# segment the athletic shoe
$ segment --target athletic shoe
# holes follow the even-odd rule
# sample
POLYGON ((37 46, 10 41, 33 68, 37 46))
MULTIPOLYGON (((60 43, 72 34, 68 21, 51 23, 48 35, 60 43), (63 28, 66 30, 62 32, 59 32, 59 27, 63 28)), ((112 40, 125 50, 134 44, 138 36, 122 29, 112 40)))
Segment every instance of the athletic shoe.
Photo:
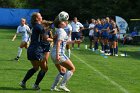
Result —
POLYGON ((62 90, 67 91, 65 92, 70 92, 70 90, 65 86, 61 86, 60 84, 59 88, 62 90))
POLYGON ((115 56, 118 56, 118 54, 115 54, 115 56))
POLYGON ((19 57, 17 57, 13 60, 19 61, 19 57))
POLYGON ((40 89, 39 85, 34 84, 32 88, 35 90, 40 90, 40 89))
POLYGON ((24 89, 26 89, 26 84, 22 82, 20 82, 19 85, 24 89))
POLYGON ((109 56, 111 54, 109 53, 105 53, 106 56, 109 56))
POLYGON ((100 50, 101 53, 104 53, 104 51, 100 50))
POLYGON ((51 91, 55 91, 60 92, 62 90, 60 90, 56 87, 52 88, 51 87, 51 91))

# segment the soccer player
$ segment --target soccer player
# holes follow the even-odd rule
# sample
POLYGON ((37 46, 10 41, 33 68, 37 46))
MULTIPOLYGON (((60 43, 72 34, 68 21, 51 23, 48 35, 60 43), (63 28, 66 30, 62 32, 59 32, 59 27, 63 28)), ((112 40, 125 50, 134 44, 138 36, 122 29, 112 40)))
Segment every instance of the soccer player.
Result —
POLYGON ((106 54, 107 56, 109 53, 109 45, 108 40, 109 34, 110 28, 109 30, 110 25, 110 21, 109 17, 107 17, 103 24, 102 35, 101 33, 102 41, 102 45, 103 43, 102 47, 102 51, 101 52, 106 54))
MULTIPOLYGON (((69 21, 64 22, 66 23, 66 27, 64 29, 66 32, 68 36, 68 40, 71 41, 71 37, 72 29, 71 25, 67 22, 69 21)), ((68 53, 68 57, 70 58, 71 51, 70 48, 70 44, 66 44, 66 48, 68 53)))
POLYGON ((21 19, 21 24, 22 25, 18 26, 17 31, 12 40, 13 42, 16 38, 18 33, 19 34, 20 33, 22 37, 22 40, 20 46, 19 45, 18 50, 17 57, 14 59, 18 61, 20 57, 22 52, 22 48, 26 48, 27 50, 29 43, 30 39, 29 34, 31 34, 31 31, 28 25, 26 25, 26 19, 22 18, 21 19))
MULTIPOLYGON (((98 37, 98 40, 101 44, 102 47, 101 36, 101 32, 103 28, 103 26, 100 19, 97 19, 97 23, 94 28, 95 28, 99 31, 98 32, 96 37, 98 37)), ((96 51, 98 49, 98 45, 99 43, 95 41, 97 43, 93 43, 95 44, 94 47, 96 51)), ((96 34, 96 33, 95 32, 95 34, 96 34)))
MULTIPOLYGON (((53 48, 51 52, 51 56, 53 61, 59 72, 55 79, 55 80, 51 88, 51 91, 59 91, 58 87, 57 89, 58 85, 60 81, 60 85, 59 88, 67 92, 71 91, 66 87, 66 85, 67 83, 72 76, 75 71, 75 67, 69 58, 65 55, 65 50, 67 42, 68 43, 74 43, 74 41, 68 41, 68 37, 64 29, 66 25, 66 23, 62 21, 59 21, 58 24, 59 25, 55 27, 59 29, 56 30, 55 36, 57 37, 54 40, 54 44, 53 48), (67 68, 67 72, 66 70, 67 68), (63 77, 63 81, 62 79, 63 77)), ((79 42, 80 41, 76 42, 79 43, 79 42)))
POLYGON ((89 48, 92 49, 93 42, 94 38, 94 33, 95 21, 94 19, 91 19, 91 23, 89 25, 89 30, 90 28, 89 35, 90 44, 89 48))
POLYGON ((37 77, 37 78, 33 86, 33 89, 37 89, 36 90, 40 89, 39 84, 42 80, 45 75, 46 71, 47 73, 48 68, 46 64, 46 61, 43 60, 45 60, 44 57, 44 51, 41 45, 41 42, 42 38, 47 38, 44 40, 47 40, 48 39, 44 33, 45 33, 43 26, 41 25, 42 21, 42 17, 40 13, 36 12, 32 14, 31 18, 32 30, 31 41, 30 45, 27 50, 27 53, 28 61, 29 59, 32 65, 32 68, 28 70, 25 76, 21 82, 20 81, 20 86, 24 89, 26 88, 26 84, 27 80, 29 80, 34 74, 34 72, 35 74, 38 70, 40 66, 41 69, 38 74, 37 77))
POLYGON ((111 49, 110 47, 111 56, 118 56, 118 42, 117 33, 118 31, 116 23, 113 21, 112 22, 112 29, 110 33, 111 35, 110 43, 111 41, 111 47, 110 45, 111 49))
MULTIPOLYGON (((84 29, 84 26, 79 22, 78 21, 77 17, 74 17, 74 19, 72 23, 71 22, 72 30, 72 40, 80 40, 80 36, 82 32, 80 31, 84 29)), ((78 48, 76 49, 80 49, 80 43, 78 43, 78 48)), ((72 44, 72 50, 74 48, 74 44, 72 44)))

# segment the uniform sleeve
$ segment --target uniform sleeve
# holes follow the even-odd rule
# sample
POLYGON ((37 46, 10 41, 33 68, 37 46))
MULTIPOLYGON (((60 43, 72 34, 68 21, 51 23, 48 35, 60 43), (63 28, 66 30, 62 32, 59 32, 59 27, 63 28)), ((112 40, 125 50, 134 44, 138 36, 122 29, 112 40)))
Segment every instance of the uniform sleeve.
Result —
POLYGON ((91 24, 90 23, 89 28, 91 28, 91 24))
POLYGON ((63 34, 60 30, 57 35, 58 35, 58 40, 62 40, 63 42, 64 38, 63 34))
POLYGON ((15 33, 19 33, 20 26, 17 27, 17 32, 15 33))
POLYGON ((80 23, 79 21, 79 26, 81 27, 85 27, 80 23))

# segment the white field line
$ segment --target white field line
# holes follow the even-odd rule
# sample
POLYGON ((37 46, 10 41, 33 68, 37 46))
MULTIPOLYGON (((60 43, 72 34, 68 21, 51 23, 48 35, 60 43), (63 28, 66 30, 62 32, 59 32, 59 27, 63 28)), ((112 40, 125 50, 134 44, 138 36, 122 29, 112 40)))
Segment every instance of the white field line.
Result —
POLYGON ((130 93, 128 91, 119 84, 111 79, 107 76, 105 75, 94 67, 90 65, 83 60, 78 57, 72 53, 73 56, 81 62, 87 66, 98 74, 103 78, 110 82, 111 84, 115 86, 119 89, 121 90, 119 91, 122 91, 124 93, 130 93))

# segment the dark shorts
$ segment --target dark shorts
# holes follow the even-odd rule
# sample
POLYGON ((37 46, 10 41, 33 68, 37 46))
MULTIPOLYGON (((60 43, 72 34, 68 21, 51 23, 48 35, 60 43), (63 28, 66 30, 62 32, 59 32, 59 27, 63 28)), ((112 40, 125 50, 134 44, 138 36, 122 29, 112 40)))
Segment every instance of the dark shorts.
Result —
POLYGON ((111 35, 109 39, 109 41, 113 42, 118 40, 117 36, 114 34, 115 35, 111 35))
POLYGON ((94 36, 96 37, 100 37, 100 32, 94 32, 94 36))
POLYGON ((43 60, 44 56, 44 52, 42 47, 40 46, 29 46, 27 50, 27 56, 28 60, 34 61, 35 60, 39 61, 43 60))
POLYGON ((72 40, 79 40, 80 38, 80 33, 78 32, 72 32, 72 40))
POLYGON ((93 36, 89 36, 89 40, 91 41, 95 39, 94 38, 93 36))
POLYGON ((43 50, 44 54, 46 52, 50 52, 50 44, 46 45, 42 45, 43 50))
POLYGON ((103 39, 109 39, 109 34, 106 32, 102 32, 101 37, 103 39))

